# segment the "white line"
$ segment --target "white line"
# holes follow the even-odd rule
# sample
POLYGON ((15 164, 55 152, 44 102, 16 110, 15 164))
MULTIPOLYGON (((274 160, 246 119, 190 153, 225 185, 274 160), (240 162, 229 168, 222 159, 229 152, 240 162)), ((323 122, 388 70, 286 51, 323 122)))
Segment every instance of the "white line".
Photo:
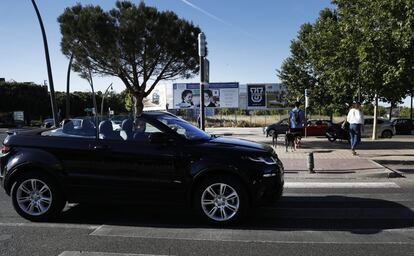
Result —
POLYGON ((293 244, 384 244, 401 244, 412 245, 414 242, 410 237, 414 234, 414 229, 384 230, 372 230, 368 229, 362 230, 349 230, 343 231, 321 230, 317 231, 311 230, 308 231, 287 229, 267 230, 245 230, 223 229, 203 229, 157 228, 135 227, 106 226, 98 232, 91 233, 91 235, 98 236, 139 238, 146 239, 158 239, 177 240, 200 241, 225 242, 258 243, 270 243, 293 244))
POLYGON ((61 256, 166 256, 168 255, 150 254, 139 254, 121 253, 114 253, 100 252, 96 252, 78 251, 65 251, 58 255, 61 256))
POLYGON ((400 186, 393 182, 286 182, 284 186, 286 188, 400 188, 400 186))
POLYGON ((0 221, 0 227, 30 227, 49 228, 67 228, 86 229, 95 230, 101 226, 97 225, 92 225, 74 224, 69 224, 61 223, 63 224, 57 223, 29 223, 31 222, 25 223, 1 223, 0 221))

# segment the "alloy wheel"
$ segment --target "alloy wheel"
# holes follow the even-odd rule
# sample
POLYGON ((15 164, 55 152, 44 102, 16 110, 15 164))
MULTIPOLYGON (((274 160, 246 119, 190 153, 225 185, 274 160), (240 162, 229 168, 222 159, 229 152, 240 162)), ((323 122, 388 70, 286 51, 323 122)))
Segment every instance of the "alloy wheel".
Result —
POLYGON ((23 181, 17 189, 16 196, 17 201, 19 208, 27 214, 34 216, 38 216, 43 214, 47 212, 50 208, 52 203, 52 194, 51 190, 48 185, 47 185, 42 181, 38 179, 28 179, 23 181))
POLYGON ((221 222, 227 221, 231 219, 236 215, 239 210, 240 204, 240 199, 238 194, 236 190, 232 187, 224 183, 216 183, 207 187, 203 192, 201 198, 201 205, 204 212, 210 219, 221 222))

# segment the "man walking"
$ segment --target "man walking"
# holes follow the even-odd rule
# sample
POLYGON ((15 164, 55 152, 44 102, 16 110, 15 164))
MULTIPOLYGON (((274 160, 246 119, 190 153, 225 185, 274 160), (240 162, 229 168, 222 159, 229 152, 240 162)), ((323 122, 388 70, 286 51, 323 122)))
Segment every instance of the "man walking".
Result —
POLYGON ((299 144, 301 134, 303 130, 305 118, 304 110, 300 109, 300 102, 295 102, 294 107, 290 113, 289 114, 289 121, 290 131, 295 137, 295 148, 297 148, 299 144))
POLYGON ((361 106, 359 102, 354 102, 347 116, 347 121, 350 125, 349 131, 350 133, 350 137, 352 154, 356 156, 356 152, 355 150, 361 139, 361 130, 362 126, 364 123, 364 118, 363 114, 361 110, 361 106))

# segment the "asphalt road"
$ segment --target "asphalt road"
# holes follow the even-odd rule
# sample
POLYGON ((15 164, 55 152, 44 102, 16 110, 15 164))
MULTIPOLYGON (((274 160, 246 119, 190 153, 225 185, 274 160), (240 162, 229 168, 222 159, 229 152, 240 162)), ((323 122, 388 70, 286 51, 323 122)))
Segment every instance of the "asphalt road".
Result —
POLYGON ((53 223, 31 223, 19 217, 14 211, 7 195, 0 193, 0 255, 106 255, 105 253, 117 253, 107 255, 116 256, 141 254, 158 255, 352 255, 414 255, 414 179, 399 179, 362 180, 316 180, 308 181, 294 180, 288 181, 285 194, 281 202, 269 207, 256 209, 245 223, 235 227, 223 228, 206 225, 199 221, 188 209, 134 206, 76 205, 67 206, 61 217, 53 223))
POLYGON ((31 223, 18 216, 12 207, 10 198, 0 190, 0 255, 47 255, 78 256, 171 255, 287 255, 410 255, 414 255, 414 177, 406 174, 406 178, 382 179, 364 179, 318 180, 288 179, 284 195, 281 201, 269 207, 256 209, 243 224, 232 227, 220 227, 208 226, 196 218, 188 209, 140 206, 68 205, 58 220, 48 223, 31 223))

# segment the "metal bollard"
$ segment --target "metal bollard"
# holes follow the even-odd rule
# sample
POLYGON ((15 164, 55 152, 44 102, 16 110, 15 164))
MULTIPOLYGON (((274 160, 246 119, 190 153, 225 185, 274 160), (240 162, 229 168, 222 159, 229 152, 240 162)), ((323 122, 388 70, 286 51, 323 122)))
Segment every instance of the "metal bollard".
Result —
POLYGON ((315 173, 314 168, 314 157, 313 152, 309 152, 311 153, 308 153, 307 160, 307 167, 310 173, 315 173))

